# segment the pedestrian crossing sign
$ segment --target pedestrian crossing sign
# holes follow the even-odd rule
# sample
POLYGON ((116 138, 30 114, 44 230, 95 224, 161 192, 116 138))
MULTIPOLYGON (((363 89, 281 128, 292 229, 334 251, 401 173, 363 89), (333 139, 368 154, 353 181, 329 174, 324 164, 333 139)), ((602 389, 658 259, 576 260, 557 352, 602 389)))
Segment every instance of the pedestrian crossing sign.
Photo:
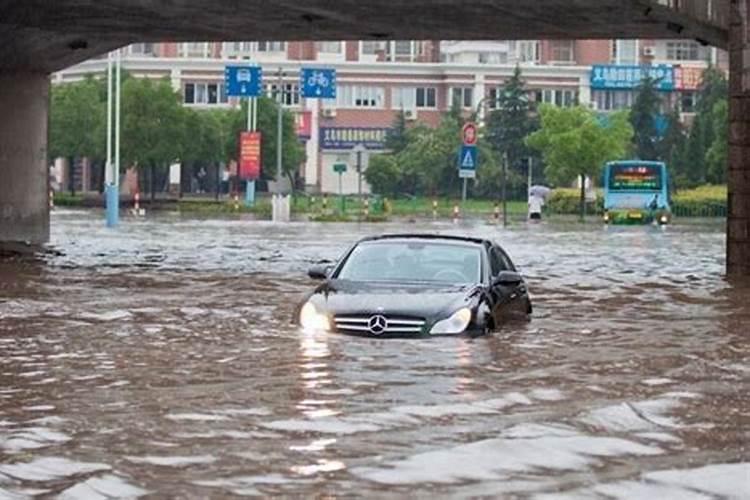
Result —
POLYGON ((462 146, 460 151, 459 162, 459 178, 476 178, 476 171, 478 164, 477 146, 462 146))

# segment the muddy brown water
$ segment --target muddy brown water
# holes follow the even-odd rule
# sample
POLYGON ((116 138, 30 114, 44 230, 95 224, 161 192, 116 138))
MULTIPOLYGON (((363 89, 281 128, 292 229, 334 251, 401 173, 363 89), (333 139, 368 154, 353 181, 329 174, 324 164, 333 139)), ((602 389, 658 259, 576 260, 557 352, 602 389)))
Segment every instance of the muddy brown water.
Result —
POLYGON ((583 498, 750 498, 750 290, 724 281, 724 222, 678 223, 663 230, 655 227, 605 228, 566 222, 515 225, 507 230, 484 223, 292 224, 280 227, 247 220, 196 220, 167 215, 135 221, 126 219, 117 231, 105 230, 101 213, 57 210, 52 217, 52 245, 61 253, 36 260, 7 258, 0 263, 0 498, 57 497, 62 498, 300 496, 583 498), (372 339, 302 333, 290 322, 294 304, 313 284, 304 273, 314 261, 337 258, 353 240, 363 235, 399 231, 441 232, 496 238, 528 278, 536 310, 531 322, 508 325, 484 338, 372 339))

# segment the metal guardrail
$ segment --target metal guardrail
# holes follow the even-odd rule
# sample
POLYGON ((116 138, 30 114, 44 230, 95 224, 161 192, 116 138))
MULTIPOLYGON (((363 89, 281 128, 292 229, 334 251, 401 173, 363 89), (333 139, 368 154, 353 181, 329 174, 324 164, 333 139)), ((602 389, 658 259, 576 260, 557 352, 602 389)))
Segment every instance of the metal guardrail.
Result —
POLYGON ((730 19, 730 0, 652 0, 652 2, 676 11, 701 22, 708 23, 721 28, 728 28, 730 19))

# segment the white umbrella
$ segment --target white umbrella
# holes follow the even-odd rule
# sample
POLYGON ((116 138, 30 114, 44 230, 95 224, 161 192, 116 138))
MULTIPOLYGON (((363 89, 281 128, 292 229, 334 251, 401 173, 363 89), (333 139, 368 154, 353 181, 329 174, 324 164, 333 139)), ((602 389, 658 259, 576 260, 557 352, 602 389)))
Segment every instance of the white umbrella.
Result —
POLYGON ((529 188, 529 196, 535 196, 545 198, 551 193, 551 189, 545 186, 539 185, 534 185, 529 188))

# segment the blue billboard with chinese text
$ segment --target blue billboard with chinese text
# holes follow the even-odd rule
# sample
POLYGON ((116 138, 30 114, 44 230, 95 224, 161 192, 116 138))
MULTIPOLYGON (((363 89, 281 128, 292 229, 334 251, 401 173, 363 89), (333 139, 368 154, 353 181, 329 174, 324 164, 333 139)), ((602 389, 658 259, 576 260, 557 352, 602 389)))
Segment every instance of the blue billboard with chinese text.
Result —
POLYGON ((592 67, 590 83, 592 90, 632 90, 639 86, 644 78, 649 77, 656 80, 656 88, 661 91, 670 92, 675 90, 675 74, 674 67, 670 65, 638 66, 622 65, 595 65, 592 67))

